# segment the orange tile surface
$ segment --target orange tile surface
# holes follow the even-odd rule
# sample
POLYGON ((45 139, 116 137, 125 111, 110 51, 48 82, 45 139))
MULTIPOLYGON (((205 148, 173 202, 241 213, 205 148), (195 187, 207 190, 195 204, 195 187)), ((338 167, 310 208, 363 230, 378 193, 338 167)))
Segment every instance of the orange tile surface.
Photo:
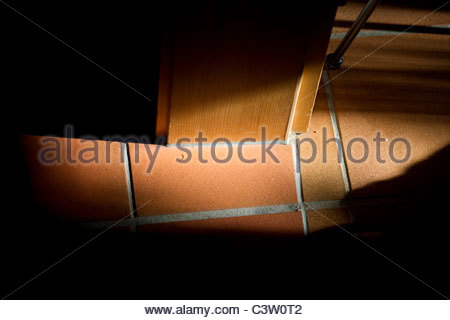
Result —
POLYGON ((259 215, 229 218, 209 219, 192 221, 147 225, 138 225, 138 231, 147 231, 190 234, 216 233, 258 234, 288 236, 292 236, 303 235, 303 228, 301 214, 298 212, 292 212, 288 213, 283 213, 259 215))
POLYGON ((326 129, 326 141, 334 137, 328 105, 323 87, 319 92, 316 101, 308 132, 297 137, 301 141, 299 149, 301 159, 306 160, 301 162, 301 174, 304 200, 309 201, 332 200, 343 199, 346 193, 340 166, 337 155, 337 147, 335 142, 329 142, 324 150, 323 147, 323 130, 326 129), (317 149, 317 154, 315 158, 311 158, 313 155, 313 148, 311 144, 307 139, 312 139, 317 149), (324 162, 324 151, 325 150, 326 158, 324 162), (309 159, 313 159, 312 163, 309 159))
MULTIPOLYGON (((417 34, 400 36, 350 69, 345 69, 393 38, 392 36, 357 38, 346 54, 342 70, 330 71, 330 79, 337 77, 331 83, 338 118, 345 149, 351 139, 360 137, 368 141, 369 153, 367 161, 360 163, 349 162, 349 155, 346 151, 350 182, 353 190, 363 188, 372 183, 401 176, 414 165, 426 160, 436 152, 450 144, 450 110, 447 105, 450 100, 450 37, 439 35, 422 35, 417 34), (410 159, 403 163, 396 163, 389 155, 389 145, 395 138, 404 138, 409 142, 411 149, 410 159), (380 144, 380 154, 385 163, 381 163, 376 160, 376 145, 373 140, 378 131, 385 140, 380 144)), ((370 193, 358 196, 382 194, 402 193, 414 183, 414 176, 406 184, 398 185, 394 188, 367 189, 370 193)), ((406 157, 406 149, 403 143, 396 143, 393 148, 393 154, 397 160, 406 157)), ((364 156, 364 149, 361 143, 355 143, 352 147, 352 155, 355 160, 364 156)), ((329 52, 333 51, 339 41, 332 41, 329 47, 329 52)), ((424 187, 416 184, 417 189, 424 187)))
POLYGON ((308 210, 307 215, 309 231, 311 233, 331 228, 338 228, 336 225, 344 226, 350 224, 350 220, 348 210, 344 208, 338 209, 323 209, 315 211, 316 210, 308 210))
MULTIPOLYGON (((121 145, 116 142, 110 144, 110 163, 106 163, 107 157, 106 141, 98 141, 98 163, 82 163, 78 161, 74 164, 67 162, 67 145, 68 139, 64 138, 33 136, 22 136, 21 142, 27 163, 34 195, 40 207, 51 215, 64 220, 85 221, 120 219, 129 214, 130 210, 124 164, 120 163, 121 145), (38 160, 38 156, 43 148, 56 148, 56 143, 43 141, 47 138, 55 139, 60 143, 61 153, 61 164, 44 165, 38 160)), ((71 158, 75 160, 83 149, 93 147, 92 143, 81 143, 81 139, 71 139, 71 158)), ((94 153, 89 151, 81 156, 87 160, 93 157, 94 153)), ((48 153, 47 158, 54 158, 56 153, 48 153)))
MULTIPOLYGON (((434 1, 426 2, 422 2, 422 5, 415 7, 413 3, 406 1, 407 8, 398 1, 394 1, 382 1, 376 8, 368 20, 369 23, 406 24, 407 25, 416 24, 422 26, 441 25, 450 24, 450 9, 446 6, 430 15, 431 12, 441 6, 446 1, 438 2, 434 1)), ((336 20, 347 21, 354 21, 361 11, 367 2, 368 1, 361 1, 349 0, 345 6, 338 7, 338 10, 336 16, 336 20)))
MULTIPOLYGON (((237 154, 237 146, 233 146, 233 155, 228 163, 218 163, 213 161, 210 146, 203 146, 203 158, 209 163, 199 163, 198 147, 188 147, 192 154, 192 160, 187 163, 179 163, 175 159, 187 159, 186 153, 179 150, 175 147, 160 147, 151 172, 146 172, 150 162, 144 144, 130 144, 130 151, 136 203, 138 214, 142 216, 175 213, 216 210, 221 209, 235 208, 297 203, 292 153, 290 145, 276 145, 271 149, 280 163, 276 163, 268 156, 265 163, 261 163, 261 145, 248 145, 243 147, 243 156, 248 159, 256 159, 256 163, 244 163, 239 160, 237 154), (139 163, 136 163, 136 146, 139 151, 139 163)), ((216 154, 219 159, 226 159, 228 152, 228 147, 223 145, 216 148, 216 154)), ((148 145, 154 152, 156 147, 152 145, 148 145)))
MULTIPOLYGON (((430 13, 444 3, 430 1, 430 2, 423 1, 421 5, 415 7, 413 3, 404 1, 409 7, 402 6, 401 2, 393 0, 395 1, 383 1, 379 3, 375 10, 369 18, 368 23, 394 24, 399 25, 404 25, 408 26, 413 24, 419 26, 425 26, 446 25, 450 24, 450 11, 447 5, 430 15, 430 13)), ((342 21, 351 22, 355 21, 367 1, 349 0, 345 6, 338 7, 336 16, 336 20, 338 23, 342 21)), ((339 27, 333 27, 333 33, 346 32, 349 28, 339 27)))

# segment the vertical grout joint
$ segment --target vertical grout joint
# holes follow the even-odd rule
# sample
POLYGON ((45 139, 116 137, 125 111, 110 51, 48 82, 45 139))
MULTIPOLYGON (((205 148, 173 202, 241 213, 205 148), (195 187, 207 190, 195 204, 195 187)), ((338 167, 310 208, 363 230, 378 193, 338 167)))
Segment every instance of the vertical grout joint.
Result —
POLYGON ((298 144, 298 140, 296 134, 291 134, 290 139, 292 150, 294 166, 295 178, 297 198, 298 203, 297 206, 302 215, 302 219, 304 235, 308 235, 309 231, 306 208, 303 199, 302 188, 301 173, 300 158, 298 144))
POLYGON ((124 166, 127 184, 130 213, 130 227, 132 232, 136 232, 136 221, 137 211, 135 202, 134 187, 133 189, 132 175, 130 158, 130 154, 127 142, 122 142, 122 149, 124 162, 124 166))

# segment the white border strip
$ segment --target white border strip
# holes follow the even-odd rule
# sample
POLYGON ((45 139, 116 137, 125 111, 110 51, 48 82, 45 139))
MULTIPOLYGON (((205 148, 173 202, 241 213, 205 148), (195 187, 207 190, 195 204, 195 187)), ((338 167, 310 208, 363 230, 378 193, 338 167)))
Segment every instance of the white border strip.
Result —
POLYGON ((303 199, 302 190, 301 171, 299 155, 298 142, 296 135, 292 134, 290 139, 291 141, 292 150, 294 165, 295 174, 296 190, 298 202, 298 209, 300 209, 302 215, 302 219, 304 235, 308 235, 309 231, 308 221, 307 218, 307 214, 303 199))
POLYGON ((137 215, 136 208, 134 200, 134 196, 131 178, 131 168, 129 158, 129 152, 128 145, 125 141, 121 143, 122 148, 122 152, 124 161, 124 165, 127 185, 130 213, 130 222, 131 231, 135 232, 136 230, 136 226, 135 219, 137 215))

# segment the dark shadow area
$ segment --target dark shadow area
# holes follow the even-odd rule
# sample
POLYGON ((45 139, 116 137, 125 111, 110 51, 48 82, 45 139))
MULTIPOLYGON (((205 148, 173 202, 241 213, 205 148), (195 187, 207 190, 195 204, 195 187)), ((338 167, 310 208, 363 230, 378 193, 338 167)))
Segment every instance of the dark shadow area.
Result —
POLYGON ((450 223, 449 210, 447 201, 450 190, 450 145, 447 146, 434 154, 427 159, 411 167, 405 174, 400 177, 374 183, 364 188, 351 192, 346 199, 350 204, 361 198, 371 198, 375 201, 384 194, 389 194, 394 200, 397 196, 401 201, 385 204, 366 206, 355 206, 351 208, 355 221, 354 230, 360 233, 379 231, 382 235, 378 240, 376 248, 385 255, 416 276, 448 297, 450 280, 448 272, 450 264, 446 256, 450 242, 450 235, 448 228, 450 223))
POLYGON ((47 1, 43 3, 30 2, 26 4, 12 0, 6 2, 21 14, 0 3, 0 32, 2 40, 1 61, 2 94, 1 99, 2 109, 8 112, 9 135, 21 133, 39 135, 53 135, 62 136, 64 124, 73 124, 76 137, 88 134, 98 136, 118 134, 150 135, 154 134, 159 71, 159 60, 161 36, 165 23, 166 6, 159 2, 125 5, 108 1, 82 1, 75 4, 58 1, 47 1), (65 45, 53 37, 59 38, 65 45))

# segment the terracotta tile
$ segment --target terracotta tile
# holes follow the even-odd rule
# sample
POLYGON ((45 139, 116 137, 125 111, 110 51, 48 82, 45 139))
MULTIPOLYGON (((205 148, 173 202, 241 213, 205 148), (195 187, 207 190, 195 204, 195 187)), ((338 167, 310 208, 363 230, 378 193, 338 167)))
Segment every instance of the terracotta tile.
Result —
POLYGON ((300 146, 299 148, 301 160, 301 170, 303 194, 305 201, 334 200, 345 198, 346 193, 340 165, 338 161, 338 155, 336 143, 330 141, 326 146, 326 157, 324 162, 324 154, 323 141, 334 138, 330 115, 324 89, 319 90, 309 128, 307 133, 299 135, 300 146), (313 148, 311 144, 307 139, 312 139, 316 147, 317 154, 315 158, 312 158, 313 154, 313 148))
MULTIPOLYGON (((120 162, 121 146, 118 142, 110 143, 110 163, 107 163, 106 141, 98 141, 98 163, 82 163, 78 160, 74 163, 68 163, 67 158, 67 141, 71 141, 71 159, 76 159, 82 150, 93 147, 92 143, 82 143, 80 139, 72 139, 35 136, 22 136, 22 146, 25 155, 34 195, 40 207, 51 215, 66 220, 85 221, 119 219, 130 213, 124 164, 120 162), (61 158, 60 164, 43 164, 38 158, 41 151, 45 148, 56 148, 56 141, 60 142, 61 158), (53 139, 45 142, 46 138, 53 139)), ((82 154, 82 159, 89 160, 95 155, 93 151, 82 154)), ((53 152, 46 154, 47 159, 52 159, 57 155, 53 152)))
POLYGON ((282 213, 226 218, 210 219, 191 221, 146 225, 139 225, 137 230, 144 231, 148 231, 170 233, 195 234, 203 234, 207 233, 220 234, 226 233, 249 234, 261 234, 287 236, 303 236, 303 228, 301 214, 298 212, 291 212, 289 213, 282 213))
MULTIPOLYGON (((424 2, 422 7, 419 6, 415 7, 410 4, 406 7, 400 4, 381 2, 369 18, 367 22, 380 23, 403 24, 408 25, 415 24, 425 26, 445 24, 450 24, 450 13, 449 9, 445 7, 430 15, 429 14, 442 3, 436 3, 434 7, 432 4, 427 5, 424 2), (428 15, 429 16, 424 19, 423 18, 428 15)), ((345 6, 338 7, 338 10, 336 16, 336 20, 347 21, 354 21, 361 11, 367 2, 363 1, 353 1, 349 0, 345 6)))
MULTIPOLYGON (((187 147, 192 155, 192 159, 187 163, 179 163, 175 159, 187 159, 186 153, 179 150, 175 147, 160 147, 151 172, 147 173, 150 159, 143 144, 130 144, 130 150, 135 197, 138 214, 142 216, 175 213, 216 210, 222 209, 297 203, 291 145, 275 145, 271 150, 280 163, 276 163, 268 156, 265 163, 261 162, 261 145, 248 145, 243 147, 243 156, 248 159, 256 159, 256 163, 244 163, 239 160, 237 154, 237 146, 233 146, 233 155, 228 163, 217 163, 212 159, 210 146, 203 146, 203 157, 208 163, 200 163, 198 155, 199 147, 187 147), (139 150, 139 163, 136 163, 135 150, 139 150)), ((216 148, 217 158, 226 159, 228 152, 228 147, 223 145, 216 148)), ((147 145, 151 150, 156 151, 156 145, 147 145)))
MULTIPOLYGON (((357 195, 391 194, 422 190, 426 187, 421 180, 414 178, 417 171, 413 166, 420 165, 425 167, 425 161, 432 163, 427 170, 438 170, 430 157, 450 144, 450 110, 447 105, 450 100, 450 40, 449 36, 429 35, 403 35, 339 76, 339 73, 385 43, 393 37, 389 36, 356 39, 345 56, 345 62, 342 70, 330 72, 330 78, 337 77, 331 83, 338 118, 345 149, 351 139, 358 137, 364 138, 368 143, 369 156, 366 162, 358 163, 349 160, 349 155, 346 151, 350 182, 353 190, 364 188, 365 192, 357 195), (389 146, 395 138, 406 138, 411 148, 410 158, 403 163, 396 163, 389 155, 389 146), (386 163, 379 163, 376 158, 376 145, 373 140, 378 132, 388 141, 381 141, 380 152, 381 159, 386 163), (376 188, 365 188, 374 183, 404 176, 394 184, 381 184, 376 188)), ((403 159, 406 155, 406 148, 403 143, 396 143, 393 152, 396 159, 403 159)), ((364 148, 361 143, 355 143, 352 148, 353 159, 359 159, 364 156, 364 148)), ((328 51, 333 50, 339 41, 332 41, 328 51)))
MULTIPOLYGON (((426 8, 415 7, 409 6, 408 8, 392 3, 381 2, 369 18, 368 23, 392 24, 397 25, 405 25, 404 29, 408 26, 412 24, 419 26, 425 26, 446 25, 450 24, 450 11, 445 7, 430 15, 429 15, 435 8, 440 7, 437 3, 434 8, 431 4, 426 8), (426 15, 430 16, 422 20, 426 15)), ((359 14, 364 6, 368 2, 362 1, 347 1, 347 5, 338 7, 336 17, 337 25, 342 21, 352 23, 359 14)), ((334 26, 331 33, 345 33, 350 27, 346 27, 334 26)))
POLYGON ((330 228, 337 228, 336 224, 343 226, 350 224, 350 220, 348 210, 344 208, 338 209, 323 209, 315 211, 316 210, 308 210, 307 213, 308 224, 309 232, 311 233, 323 230, 330 228))
POLYGON ((349 28, 341 27, 333 27, 332 30, 332 34, 340 33, 344 33, 348 31, 349 28))

